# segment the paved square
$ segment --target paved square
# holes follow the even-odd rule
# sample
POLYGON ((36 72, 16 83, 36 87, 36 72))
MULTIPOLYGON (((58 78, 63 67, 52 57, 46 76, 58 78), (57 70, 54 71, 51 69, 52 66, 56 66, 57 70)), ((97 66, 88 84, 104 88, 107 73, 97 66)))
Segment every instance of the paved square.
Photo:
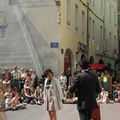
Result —
MULTIPOLYGON (((29 120, 27 119, 32 120, 49 120, 48 115, 48 113, 44 110, 43 106, 35 105, 29 105, 28 104, 27 109, 23 110, 13 111, 8 111, 6 112, 7 118, 9 120, 29 120)), ((101 115, 102 119, 100 120, 120 120, 120 104, 114 103, 116 104, 101 104, 101 115)), ((63 111, 61 111, 57 113, 58 115, 58 120, 79 120, 78 112, 77 112, 76 108, 76 104, 65 104, 62 110, 63 111)))

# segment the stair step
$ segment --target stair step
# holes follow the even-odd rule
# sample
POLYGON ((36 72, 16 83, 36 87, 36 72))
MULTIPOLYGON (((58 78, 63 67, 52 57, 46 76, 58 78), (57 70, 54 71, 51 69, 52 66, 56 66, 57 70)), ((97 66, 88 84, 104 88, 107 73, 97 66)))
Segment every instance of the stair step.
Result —
POLYGON ((4 12, 7 20, 9 24, 6 30, 5 36, 6 35, 4 39, 0 40, 0 66, 7 66, 11 67, 15 65, 15 64, 18 65, 25 67, 34 67, 31 55, 31 53, 30 53, 24 37, 24 35, 18 20, 15 9, 13 8, 15 7, 10 7, 8 11, 7 10, 4 12))
POLYGON ((20 5, 22 7, 28 7, 28 8, 32 7, 36 8, 34 7, 55 7, 56 5, 54 0, 45 0, 41 1, 31 2, 30 1, 28 2, 20 2, 19 6, 20 5))
POLYGON ((35 68, 32 66, 34 66, 32 62, 29 62, 19 63, 16 61, 15 63, 15 60, 12 64, 12 62, 8 62, 0 63, 0 68, 7 66, 8 68, 13 69, 13 66, 16 65, 19 67, 28 68, 35 68))

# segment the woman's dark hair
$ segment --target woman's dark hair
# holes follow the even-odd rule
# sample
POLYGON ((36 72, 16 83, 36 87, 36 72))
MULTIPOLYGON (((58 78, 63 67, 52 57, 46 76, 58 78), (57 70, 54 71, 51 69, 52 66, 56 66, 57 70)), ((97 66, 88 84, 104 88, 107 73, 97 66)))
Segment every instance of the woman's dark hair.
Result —
POLYGON ((48 73, 52 73, 53 75, 53 71, 50 69, 46 69, 45 72, 45 76, 49 75, 48 74, 48 73))
POLYGON ((46 76, 45 72, 43 75, 42 73, 42 78, 45 78, 46 76))

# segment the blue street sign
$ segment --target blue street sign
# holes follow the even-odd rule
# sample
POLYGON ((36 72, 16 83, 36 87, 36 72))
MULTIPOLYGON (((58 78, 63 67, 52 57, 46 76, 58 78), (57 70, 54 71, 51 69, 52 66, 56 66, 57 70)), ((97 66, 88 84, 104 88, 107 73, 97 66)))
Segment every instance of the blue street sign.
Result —
POLYGON ((51 42, 50 45, 51 48, 58 48, 59 47, 59 43, 57 42, 51 42))

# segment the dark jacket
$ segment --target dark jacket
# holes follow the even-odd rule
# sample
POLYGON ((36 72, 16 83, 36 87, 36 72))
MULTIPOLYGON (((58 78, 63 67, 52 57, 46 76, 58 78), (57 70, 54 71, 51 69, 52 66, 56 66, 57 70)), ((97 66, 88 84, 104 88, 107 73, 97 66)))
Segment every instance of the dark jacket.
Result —
POLYGON ((84 72, 83 72, 77 75, 75 78, 74 82, 69 91, 71 93, 75 92, 76 91, 77 91, 78 103, 77 102, 78 109, 92 109, 96 107, 97 105, 96 99, 97 93, 98 95, 101 91, 101 88, 99 84, 98 77, 94 74, 88 71, 84 72))

